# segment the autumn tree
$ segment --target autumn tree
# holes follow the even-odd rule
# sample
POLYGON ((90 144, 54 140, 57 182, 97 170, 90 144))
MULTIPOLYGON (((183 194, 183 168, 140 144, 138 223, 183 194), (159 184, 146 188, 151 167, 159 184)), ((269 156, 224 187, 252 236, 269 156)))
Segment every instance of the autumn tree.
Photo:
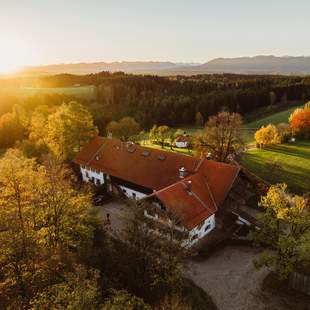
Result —
POLYGON ((281 138, 278 131, 277 127, 274 125, 270 124, 267 126, 262 126, 255 134, 255 138, 257 145, 259 145, 260 148, 264 148, 264 147, 276 144, 281 143, 281 138))
POLYGON ((29 140, 38 145, 46 144, 47 146, 48 139, 47 141, 48 133, 48 116, 50 115, 48 106, 44 105, 41 105, 34 110, 31 117, 28 129, 29 131, 29 140))
POLYGON ((306 263, 310 264, 310 249, 307 245, 310 227, 310 213, 308 200, 304 197, 290 194, 287 190, 286 184, 272 185, 266 195, 261 198, 260 206, 265 212, 259 217, 260 223, 260 228, 251 234, 251 238, 256 242, 266 245, 269 249, 261 255, 260 259, 255 262, 257 267, 268 266, 272 268, 280 278, 286 278, 290 272, 294 270, 299 266, 306 263))
POLYGON ((0 161, 0 242, 0 259, 2 270, 4 271, 3 276, 7 279, 10 287, 11 284, 23 299, 28 295, 28 283, 31 283, 31 275, 34 271, 35 264, 33 260, 36 254, 36 246, 35 233, 33 229, 33 210, 31 206, 32 192, 35 168, 35 164, 33 160, 24 158, 19 151, 9 150, 0 161))
POLYGON ((305 108, 303 109, 299 109, 293 113, 290 119, 290 127, 294 135, 305 138, 310 138, 310 108, 305 108))
POLYGON ((24 131, 22 126, 16 114, 10 113, 6 113, 0 117, 0 148, 3 148, 12 147, 16 141, 23 138, 23 133, 24 131))
POLYGON ((50 286, 42 292, 38 294, 30 301, 31 309, 36 310, 63 309, 84 309, 95 310, 99 309, 101 301, 101 296, 98 283, 99 275, 99 271, 92 269, 87 270, 83 265, 75 265, 73 272, 66 272, 63 277, 64 279, 62 282, 54 284, 50 286))
POLYGON ((288 123, 280 123, 276 126, 277 128, 277 129, 279 137, 281 143, 286 142, 288 142, 287 141, 291 135, 291 131, 290 127, 288 123))
POLYGON ((47 143, 52 152, 56 155, 65 159, 72 159, 82 146, 91 140, 98 132, 97 127, 93 123, 93 119, 90 113, 80 104, 76 102, 71 102, 68 104, 64 104, 58 108, 56 112, 48 117, 47 128, 47 143))
POLYGON ((209 153, 211 153, 213 158, 218 161, 224 162, 228 160, 229 156, 237 154, 243 147, 242 132, 242 128, 243 124, 242 119, 240 115, 236 113, 220 112, 219 114, 210 117, 207 122, 203 133, 199 133, 196 137, 194 143, 195 148, 197 153, 201 156, 205 156, 209 153))
POLYGON ((128 141, 130 138, 134 138, 139 132, 140 130, 140 126, 133 117, 125 117, 118 121, 114 121, 110 122, 107 126, 107 131, 108 133, 112 133, 112 135, 124 141, 128 141))
POLYGON ((89 246, 93 237, 94 227, 87 214, 90 204, 90 198, 88 194, 75 190, 72 185, 72 173, 61 162, 50 159, 43 165, 36 164, 34 160, 26 158, 18 150, 9 150, 0 161, 0 252, 0 265, 2 271, 1 288, 3 295, 26 304, 34 292, 58 281, 62 271, 71 261, 74 251, 78 252, 89 246), (20 295, 20 300, 16 297, 20 295))
POLYGON ((123 290, 112 290, 112 294, 111 295, 102 306, 100 310, 117 310, 121 309, 132 310, 150 310, 153 309, 142 300, 144 299, 139 298, 128 293, 127 291, 123 290))

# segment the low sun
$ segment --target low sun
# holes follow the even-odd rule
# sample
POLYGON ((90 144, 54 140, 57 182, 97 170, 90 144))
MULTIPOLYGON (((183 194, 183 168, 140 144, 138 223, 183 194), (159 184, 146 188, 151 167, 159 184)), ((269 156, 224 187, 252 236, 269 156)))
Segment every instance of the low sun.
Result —
POLYGON ((33 62, 34 55, 31 49, 27 43, 21 40, 10 37, 4 37, 0 39, 0 73, 5 74, 10 73, 14 73, 20 69, 24 66, 33 62))

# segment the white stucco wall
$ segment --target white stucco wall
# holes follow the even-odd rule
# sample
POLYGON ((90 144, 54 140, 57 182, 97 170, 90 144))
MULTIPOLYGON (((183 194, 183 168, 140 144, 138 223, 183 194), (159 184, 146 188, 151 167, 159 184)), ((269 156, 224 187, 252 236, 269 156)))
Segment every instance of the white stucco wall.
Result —
MULTIPOLYGON (((189 247, 193 245, 202 238, 206 236, 209 233, 215 228, 215 216, 214 214, 204 221, 202 225, 199 225, 190 231, 187 239, 183 241, 182 246, 187 247, 189 247), (193 238, 196 234, 198 236, 197 237, 193 239, 193 238)), ((158 214, 150 215, 145 209, 144 214, 144 216, 148 218, 153 220, 158 221, 164 224, 168 225, 170 224, 164 221, 159 218, 158 214)), ((177 226, 174 228, 180 231, 185 231, 187 230, 183 227, 179 227, 177 226)))
POLYGON ((179 148, 186 148, 188 146, 188 142, 176 142, 176 147, 179 148))
POLYGON ((123 191, 125 195, 129 198, 134 199, 133 193, 134 194, 136 195, 135 199, 138 200, 148 195, 145 194, 134 190, 133 190, 124 186, 120 186, 120 187, 123 191))
POLYGON ((95 180, 99 180, 101 185, 102 184, 104 183, 104 174, 102 172, 96 171, 89 169, 85 169, 87 168, 80 167, 81 172, 83 181, 88 182, 93 178, 95 178, 95 180))
POLYGON ((214 214, 204 221, 204 222, 200 228, 200 229, 197 228, 201 225, 199 225, 190 231, 189 234, 188 241, 187 239, 184 243, 185 246, 191 246, 197 242, 200 239, 204 237, 215 228, 215 216, 214 214), (193 239, 193 238, 196 234, 197 236, 198 237, 193 239))

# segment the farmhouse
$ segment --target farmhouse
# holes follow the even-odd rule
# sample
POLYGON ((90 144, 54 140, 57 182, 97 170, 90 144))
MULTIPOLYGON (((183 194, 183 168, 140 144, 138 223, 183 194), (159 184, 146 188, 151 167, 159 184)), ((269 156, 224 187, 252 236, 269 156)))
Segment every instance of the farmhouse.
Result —
POLYGON ((191 246, 214 229, 216 224, 216 217, 239 173, 239 168, 232 165, 217 162, 139 146, 131 142, 127 143, 111 138, 96 137, 81 150, 74 161, 79 165, 83 180, 98 185, 105 184, 108 191, 118 193, 129 198, 147 202, 152 207, 145 209, 145 216, 166 224, 171 223, 169 219, 171 215, 178 219, 177 229, 187 234, 187 243, 191 246))
POLYGON ((175 141, 175 144, 177 148, 185 148, 189 147, 189 146, 191 142, 191 137, 184 132, 184 134, 177 137, 175 141))

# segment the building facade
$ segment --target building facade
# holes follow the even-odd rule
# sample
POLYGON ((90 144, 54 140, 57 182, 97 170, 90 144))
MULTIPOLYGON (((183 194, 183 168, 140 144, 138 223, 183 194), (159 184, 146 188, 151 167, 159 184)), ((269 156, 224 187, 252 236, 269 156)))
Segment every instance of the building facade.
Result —
POLYGON ((142 147, 131 142, 125 143, 115 139, 97 137, 83 148, 74 161, 79 165, 83 181, 99 185, 106 184, 108 191, 119 193, 123 196, 145 203, 148 207, 145 211, 145 216, 159 222, 167 225, 171 224, 171 215, 177 222, 176 228, 188 235, 183 245, 191 246, 211 232, 216 227, 216 214, 224 201, 239 172, 239 168, 235 166, 159 150, 142 147))

